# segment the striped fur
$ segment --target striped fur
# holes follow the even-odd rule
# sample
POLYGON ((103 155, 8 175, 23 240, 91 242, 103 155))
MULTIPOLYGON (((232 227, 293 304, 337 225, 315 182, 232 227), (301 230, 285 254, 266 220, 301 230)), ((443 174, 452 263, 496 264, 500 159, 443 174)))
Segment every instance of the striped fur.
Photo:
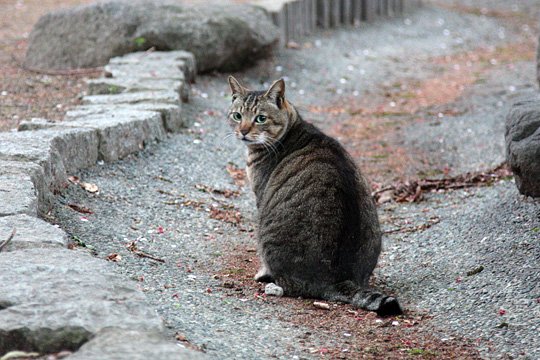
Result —
POLYGON ((255 195, 258 212, 258 248, 262 266, 255 278, 260 281, 273 282, 282 287, 286 295, 319 298, 350 303, 358 307, 385 315, 400 314, 401 309, 396 299, 368 288, 369 279, 377 263, 381 248, 381 234, 376 209, 366 182, 347 153, 339 143, 303 120, 294 107, 285 98, 285 84, 282 79, 277 81, 266 91, 249 91, 240 85, 234 78, 230 77, 229 82, 233 95, 233 100, 228 117, 235 136, 246 143, 248 150, 247 164, 248 174, 255 195), (262 114, 265 118, 264 123, 256 123, 256 118, 262 114))

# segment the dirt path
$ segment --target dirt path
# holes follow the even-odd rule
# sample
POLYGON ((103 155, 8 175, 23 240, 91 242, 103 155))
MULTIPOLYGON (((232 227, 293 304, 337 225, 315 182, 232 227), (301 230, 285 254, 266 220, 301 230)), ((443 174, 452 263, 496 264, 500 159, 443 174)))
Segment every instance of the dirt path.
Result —
MULTIPOLYGON (((78 243, 101 257, 115 261, 118 270, 138 282, 169 327, 171 339, 206 352, 215 358, 406 358, 414 356, 446 359, 538 355, 537 320, 540 278, 538 274, 540 213, 537 203, 521 199, 508 179, 489 187, 422 195, 424 202, 405 204, 392 202, 381 205, 380 214, 387 235, 385 250, 374 282, 396 293, 409 310, 404 317, 381 319, 344 305, 332 304, 330 311, 314 308, 311 300, 266 298, 251 277, 257 266, 253 230, 254 202, 243 180, 244 148, 228 138, 224 115, 229 102, 226 75, 200 77, 194 89, 193 102, 186 109, 196 122, 191 129, 122 162, 107 164, 77 175, 99 186, 99 194, 91 196, 75 185, 65 190, 50 218, 68 231, 78 243), (133 246, 166 262, 136 257, 133 246), (84 205, 92 214, 77 213, 68 204, 84 205)), ((321 33, 301 43, 302 50, 284 49, 272 59, 236 76, 255 88, 286 75, 288 97, 301 109, 305 117, 345 143, 376 189, 400 181, 489 169, 503 160, 502 131, 505 108, 513 98, 533 92, 533 24, 502 10, 484 17, 481 9, 453 5, 451 10, 426 8, 404 19, 375 24, 360 30, 351 29, 321 33)))
POLYGON ((84 4, 92 2, 91 0, 7 0, 0 2, 0 131, 7 131, 17 127, 20 121, 38 117, 54 120, 61 120, 68 109, 79 103, 79 95, 84 89, 84 76, 80 75, 62 76, 37 73, 23 69, 21 65, 26 50, 28 38, 33 25, 43 15, 49 11, 60 8, 84 4))

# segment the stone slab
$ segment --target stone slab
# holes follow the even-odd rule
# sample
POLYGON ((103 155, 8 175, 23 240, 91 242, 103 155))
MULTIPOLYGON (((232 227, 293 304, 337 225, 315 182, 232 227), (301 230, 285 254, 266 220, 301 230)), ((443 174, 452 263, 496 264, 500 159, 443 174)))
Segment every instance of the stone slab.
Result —
POLYGON ((130 75, 142 78, 167 79, 180 80, 185 80, 184 73, 178 68, 174 62, 167 63, 157 66, 158 64, 147 63, 143 61, 139 63, 128 63, 126 64, 122 63, 118 64, 114 63, 110 63, 104 67, 105 72, 111 74, 113 78, 117 78, 126 77, 130 75))
POLYGON ((110 113, 112 111, 131 111, 135 110, 140 111, 160 112, 162 116, 163 125, 167 131, 173 132, 177 132, 190 125, 190 119, 182 115, 182 108, 181 104, 156 103, 150 102, 142 102, 135 104, 123 104, 117 105, 113 108, 107 105, 100 104, 79 106, 73 110, 67 112, 66 117, 68 119, 75 119, 89 115, 106 114, 110 113))
POLYGON ((38 212, 38 195, 30 176, 26 175, 0 175, 0 218, 6 216, 18 214, 27 214, 33 216, 37 216, 38 212))
POLYGON ((184 349, 173 343, 165 340, 160 334, 133 330, 111 329, 105 329, 97 334, 94 338, 80 348, 79 351, 68 357, 69 360, 116 360, 120 359, 139 360, 157 359, 162 360, 186 360, 207 359, 208 357, 201 353, 184 349))
POLYGON ((0 160, 6 160, 28 162, 33 162, 42 167, 46 186, 51 190, 56 189, 66 182, 68 172, 91 166, 97 162, 97 153, 98 135, 96 131, 91 129, 74 129, 52 128, 42 130, 17 132, 13 133, 0 133, 0 160))
POLYGON ((115 161, 135 152, 142 150, 146 144, 152 141, 160 141, 166 139, 166 134, 161 113, 152 111, 131 110, 125 107, 117 108, 111 105, 108 112, 98 113, 71 119, 72 113, 67 117, 61 126, 72 126, 78 128, 88 128, 97 130, 99 138, 98 155, 99 159, 110 162, 115 161))
POLYGON ((184 80, 165 79, 145 78, 138 78, 131 76, 123 76, 121 77, 90 79, 86 81, 89 95, 112 95, 129 92, 130 93, 143 91, 164 91, 171 90, 175 92, 179 95, 182 102, 188 102, 190 93, 190 85, 184 80))
POLYGON ((66 233, 58 227, 50 224, 34 216, 29 216, 25 214, 20 215, 0 217, 0 242, 7 238, 14 228, 16 229, 16 234, 12 240, 2 252, 6 252, 30 248, 45 248, 50 247, 65 248, 68 244, 68 239, 66 233))
POLYGON ((100 140, 98 132, 94 129, 90 128, 81 127, 74 129, 63 129, 59 131, 52 140, 52 144, 54 148, 60 155, 63 162, 66 173, 70 174, 82 169, 90 167, 95 165, 98 159, 98 147, 100 140))
POLYGON ((135 104, 143 102, 159 102, 175 104, 182 102, 179 94, 172 90, 167 91, 159 90, 154 91, 144 91, 129 93, 123 93, 111 95, 97 95, 85 96, 82 102, 87 105, 104 104, 112 105, 121 104, 135 104))
POLYGON ((0 160, 0 176, 5 175, 12 175, 23 179, 25 176, 29 176, 38 195, 38 212, 42 214, 47 212, 53 201, 52 196, 53 196, 47 185, 42 167, 32 162, 16 161, 10 161, 0 160))
POLYGON ((52 121, 42 118, 32 118, 29 120, 22 120, 19 124, 17 128, 17 131, 27 131, 45 129, 49 128, 53 128, 56 126, 57 122, 52 121))
POLYGON ((0 354, 13 350, 32 351, 43 353, 51 353, 63 350, 76 350, 100 331, 111 327, 161 333, 163 329, 161 320, 155 311, 150 308, 134 282, 120 276, 114 272, 111 264, 75 250, 45 248, 21 250, 0 254, 0 334, 0 354))
POLYGON ((179 50, 177 51, 152 51, 136 52, 117 57, 110 59, 109 64, 127 64, 140 63, 142 62, 147 63, 151 66, 176 66, 184 73, 186 81, 190 82, 194 82, 197 71, 195 58, 193 54, 186 51, 179 50))

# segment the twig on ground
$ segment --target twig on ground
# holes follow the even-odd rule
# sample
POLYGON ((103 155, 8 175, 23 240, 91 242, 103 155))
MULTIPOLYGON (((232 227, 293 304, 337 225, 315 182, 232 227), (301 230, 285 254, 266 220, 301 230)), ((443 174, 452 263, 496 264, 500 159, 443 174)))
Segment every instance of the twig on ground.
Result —
POLYGON ((392 198, 397 202, 419 202, 422 198, 422 194, 425 192, 443 190, 451 190, 469 188, 473 187, 488 186, 495 182, 513 175, 511 171, 505 163, 503 163, 490 170, 479 172, 471 172, 456 176, 437 179, 423 179, 398 183, 383 188, 372 193, 372 195, 378 203, 380 194, 387 191, 392 191, 392 198))
POLYGON ((146 253, 138 249, 136 244, 135 241, 130 241, 126 246, 128 250, 141 257, 149 258, 149 259, 163 263, 166 261, 162 259, 146 253))
POLYGON ((387 234, 397 233, 399 232, 408 233, 420 231, 425 230, 436 224, 440 223, 440 218, 436 217, 433 217, 429 219, 427 223, 421 224, 416 226, 408 227, 402 227, 385 231, 382 233, 387 234))
POLYGON ((4 242, 0 244, 0 252, 10 243, 16 234, 16 228, 13 228, 12 232, 8 238, 4 242))

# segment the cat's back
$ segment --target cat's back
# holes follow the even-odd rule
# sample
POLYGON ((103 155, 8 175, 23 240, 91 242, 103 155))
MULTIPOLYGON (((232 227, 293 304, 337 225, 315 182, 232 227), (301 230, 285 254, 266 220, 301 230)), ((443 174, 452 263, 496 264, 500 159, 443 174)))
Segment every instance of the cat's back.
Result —
POLYGON ((343 207, 355 208, 357 199, 362 195, 358 192, 365 186, 354 163, 338 141, 326 135, 314 126, 300 119, 289 131, 282 143, 283 153, 276 161, 275 166, 268 168, 268 179, 261 195, 260 210, 264 211, 264 207, 270 204, 272 208, 280 207, 284 208, 288 207, 303 208, 307 206, 313 206, 313 212, 324 207, 329 211, 344 212, 343 207))

